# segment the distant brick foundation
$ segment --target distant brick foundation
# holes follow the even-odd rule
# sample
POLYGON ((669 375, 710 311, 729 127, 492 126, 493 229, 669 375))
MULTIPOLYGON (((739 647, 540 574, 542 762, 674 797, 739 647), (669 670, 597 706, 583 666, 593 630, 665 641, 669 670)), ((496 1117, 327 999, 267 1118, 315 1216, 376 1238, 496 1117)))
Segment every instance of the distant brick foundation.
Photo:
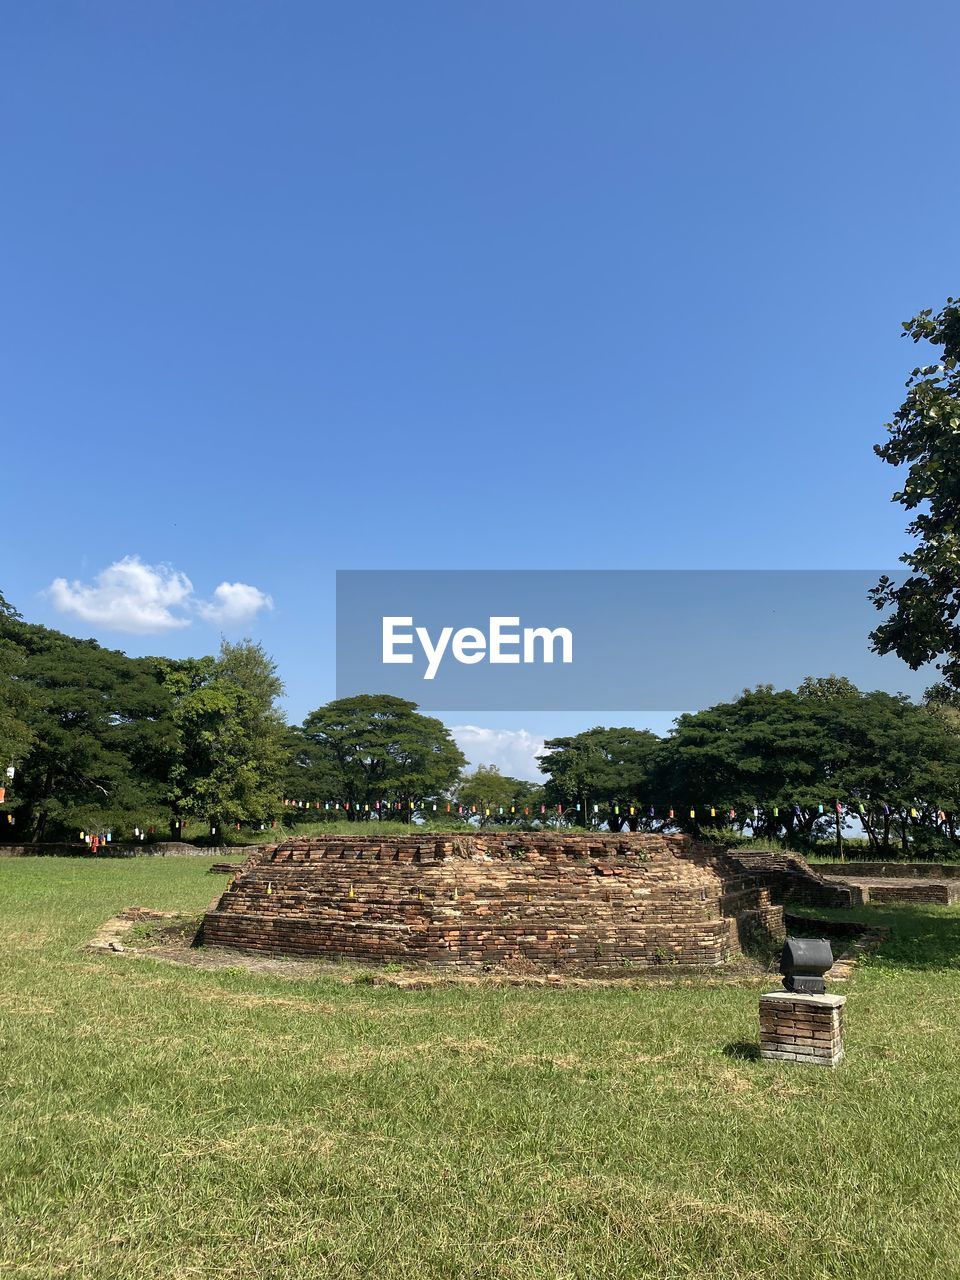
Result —
POLYGON ((903 861, 897 862, 847 861, 816 864, 816 870, 826 876, 830 876, 875 879, 881 878, 904 879, 933 879, 937 880, 960 879, 960 864, 952 863, 941 864, 903 861))
POLYGON ((554 970, 601 970, 652 965, 715 966, 740 947, 742 938, 758 929, 782 936, 784 892, 798 886, 814 899, 832 903, 838 893, 796 859, 756 869, 718 848, 696 844, 681 835, 480 834, 463 836, 418 834, 385 839, 375 835, 318 837, 290 841, 254 855, 203 921, 202 941, 207 944, 283 954, 346 957, 367 962, 438 963, 463 967, 502 966, 554 970))
POLYGON ((885 881, 870 881, 862 880, 855 882, 863 895, 865 901, 872 903, 895 903, 899 902, 949 905, 960 901, 960 882, 953 880, 941 883, 927 880, 915 881, 889 879, 885 881))
POLYGON ((858 893, 863 903, 876 904, 904 902, 950 905, 960 902, 960 868, 954 865, 899 863, 890 864, 858 862, 820 865, 817 869, 833 884, 840 882, 853 893, 858 893))

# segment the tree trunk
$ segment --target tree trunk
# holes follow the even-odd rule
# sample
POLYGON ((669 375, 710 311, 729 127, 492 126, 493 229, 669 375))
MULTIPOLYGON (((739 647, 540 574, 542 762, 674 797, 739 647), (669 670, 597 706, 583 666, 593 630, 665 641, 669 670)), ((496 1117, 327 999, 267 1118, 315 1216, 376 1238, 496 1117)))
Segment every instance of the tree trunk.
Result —
POLYGON ((877 849, 879 843, 875 827, 867 814, 862 814, 860 817, 861 824, 867 836, 871 850, 877 849))

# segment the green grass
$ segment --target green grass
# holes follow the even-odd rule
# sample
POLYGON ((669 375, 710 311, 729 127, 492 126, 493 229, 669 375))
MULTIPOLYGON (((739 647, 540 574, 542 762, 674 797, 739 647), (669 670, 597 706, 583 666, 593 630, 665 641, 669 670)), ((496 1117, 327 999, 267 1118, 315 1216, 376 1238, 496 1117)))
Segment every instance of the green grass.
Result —
POLYGON ((757 988, 694 983, 646 989, 439 988, 413 991, 324 980, 290 983, 242 972, 182 969, 145 959, 82 953, 79 947, 105 919, 128 904, 199 912, 221 887, 201 858, 115 861, 29 859, 0 861, 0 1191, 0 1277, 187 1278, 415 1277, 754 1280, 945 1279, 960 1275, 958 1148, 960 1020, 960 911, 888 906, 864 914, 894 925, 895 936, 847 985, 847 1060, 836 1072, 754 1061, 757 988))

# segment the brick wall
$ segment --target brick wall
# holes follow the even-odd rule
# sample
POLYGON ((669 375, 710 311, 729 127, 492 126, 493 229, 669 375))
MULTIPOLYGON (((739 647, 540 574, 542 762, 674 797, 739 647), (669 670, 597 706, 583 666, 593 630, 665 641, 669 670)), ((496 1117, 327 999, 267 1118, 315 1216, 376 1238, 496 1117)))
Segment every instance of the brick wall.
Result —
POLYGON ((720 872, 727 878, 740 874, 764 883, 770 890, 772 901, 779 903, 790 902, 800 904, 846 908, 860 903, 860 895, 855 887, 829 880, 812 867, 799 855, 765 850, 755 852, 745 849, 727 851, 708 846, 691 844, 691 856, 702 857, 720 868, 726 868, 720 872))
POLYGON ((846 862, 820 863, 815 864, 815 870, 827 876, 875 878, 897 878, 920 879, 930 878, 939 880, 960 878, 960 864, 947 864, 903 862, 844 861, 846 862))
POLYGON ((948 905, 960 900, 960 887, 955 882, 949 883, 928 882, 924 883, 904 883, 891 879, 889 885, 882 885, 873 883, 866 887, 866 893, 870 903, 881 903, 910 902, 948 905))
POLYGON ((724 851, 694 844, 685 837, 644 834, 479 834, 465 836, 412 834, 386 839, 372 835, 303 838, 267 849, 249 861, 204 920, 204 943, 282 954, 342 956, 372 962, 441 963, 465 967, 502 966, 551 970, 605 970, 662 964, 716 966, 738 945, 738 920, 782 932, 782 881, 803 877, 798 870, 778 876, 737 865, 724 851))

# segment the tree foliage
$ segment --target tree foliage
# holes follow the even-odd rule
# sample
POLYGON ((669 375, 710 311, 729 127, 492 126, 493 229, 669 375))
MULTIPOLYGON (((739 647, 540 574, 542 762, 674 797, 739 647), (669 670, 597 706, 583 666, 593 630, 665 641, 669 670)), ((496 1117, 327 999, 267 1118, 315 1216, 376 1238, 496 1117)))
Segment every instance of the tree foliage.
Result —
POLYGON ((903 485, 893 498, 908 511, 916 513, 906 529, 917 545, 900 558, 912 572, 899 586, 885 575, 871 594, 878 609, 893 611, 870 635, 874 649, 881 654, 894 652, 914 669, 938 660, 946 683, 960 689, 960 425, 960 300, 949 298, 940 313, 924 310, 903 325, 904 334, 915 343, 927 342, 941 351, 939 360, 914 368, 907 382, 907 394, 892 423, 887 424, 888 440, 874 447, 877 455, 892 465, 908 467, 903 485))
POLYGON ((939 718, 947 728, 956 734, 960 734, 960 690, 952 687, 944 682, 937 682, 925 691, 923 701, 924 706, 933 714, 939 718))
POLYGON ((466 823, 657 828, 736 838, 748 834, 801 843, 841 830, 840 814, 859 813, 868 837, 878 849, 956 847, 960 793, 960 690, 943 680, 929 689, 920 705, 883 693, 862 693, 844 676, 807 677, 796 692, 760 686, 729 702, 680 717, 667 738, 630 727, 600 727, 548 741, 540 763, 547 780, 542 788, 485 766, 463 777, 464 757, 443 722, 421 714, 413 703, 384 694, 336 700, 312 712, 300 726, 286 727, 278 703, 283 691, 274 663, 257 643, 222 644, 218 655, 191 659, 133 658, 22 620, 0 595, 0 767, 17 766, 0 810, 16 821, 0 828, 7 837, 55 839, 93 828, 129 835, 134 827, 182 819, 194 826, 264 823, 281 815, 314 820, 327 802, 349 803, 351 818, 373 818, 378 800, 391 806, 379 816, 429 821, 446 816, 446 803, 464 807, 466 823), (283 809, 282 798, 305 801, 304 809, 283 809))
POLYGON ((612 728, 596 727, 579 734, 547 740, 540 765, 541 771, 548 775, 546 794, 550 805, 561 804, 577 813, 575 805, 580 804, 580 822, 586 826, 596 804, 611 828, 619 830, 624 824, 636 829, 644 820, 638 812, 630 816, 631 801, 649 792, 660 741, 652 732, 628 727, 612 728))
POLYGON ((949 821, 940 814, 954 810, 960 786, 960 739, 942 720, 904 697, 878 692, 862 693, 847 680, 805 680, 797 693, 765 687, 745 692, 738 700, 679 718, 675 732, 663 745, 657 791, 662 804, 669 795, 685 797, 677 820, 690 831, 724 821, 732 808, 737 826, 771 838, 808 840, 838 826, 837 804, 860 815, 870 842, 887 847, 894 838, 905 844, 909 831, 919 827, 938 829, 949 821))
MULTIPOLYGON (((30 701, 29 688, 24 679, 25 656, 22 647, 15 641, 16 629, 10 625, 20 621, 20 617, 0 592, 0 769, 21 765, 34 737, 28 722, 30 713, 30 701)), ((5 778, 5 772, 0 777, 0 787, 4 786, 5 778)))
POLYGON ((544 800, 543 788, 532 782, 502 774, 495 765, 479 765, 473 772, 464 776, 452 791, 452 799, 458 806, 463 808, 468 821, 474 821, 479 825, 529 826, 531 817, 535 819, 544 800))
POLYGON ((268 820, 276 810, 284 763, 285 723, 276 702, 284 691, 273 662, 259 645, 247 640, 237 644, 222 642, 219 657, 162 662, 163 683, 172 700, 172 718, 175 740, 169 778, 169 800, 176 817, 198 818, 215 826, 231 821, 250 823, 268 820))
POLYGON ((219 823, 265 819, 276 811, 283 765, 285 725, 275 701, 283 691, 273 663, 258 644, 223 644, 219 656, 180 661, 131 657, 47 628, 25 623, 0 595, 0 764, 17 766, 13 784, 5 789, 3 833, 23 839, 75 838, 79 830, 115 830, 129 835, 136 827, 165 827, 172 815, 219 823))
POLYGON ((3 698, 5 711, 12 703, 28 733, 21 737, 21 763, 6 803, 19 836, 38 839, 71 828, 122 825, 163 811, 164 781, 172 745, 170 705, 154 659, 132 659, 119 652, 103 649, 92 640, 77 640, 47 628, 23 623, 8 613, 0 619, 0 644, 12 658, 13 674, 5 672, 3 698))
POLYGON ((305 799, 324 792, 349 803, 353 814, 386 799, 403 804, 399 812, 406 818, 419 801, 443 796, 455 783, 466 760, 443 722, 420 714, 414 703, 389 695, 362 695, 333 701, 307 715, 295 740, 299 746, 299 781, 305 799))

